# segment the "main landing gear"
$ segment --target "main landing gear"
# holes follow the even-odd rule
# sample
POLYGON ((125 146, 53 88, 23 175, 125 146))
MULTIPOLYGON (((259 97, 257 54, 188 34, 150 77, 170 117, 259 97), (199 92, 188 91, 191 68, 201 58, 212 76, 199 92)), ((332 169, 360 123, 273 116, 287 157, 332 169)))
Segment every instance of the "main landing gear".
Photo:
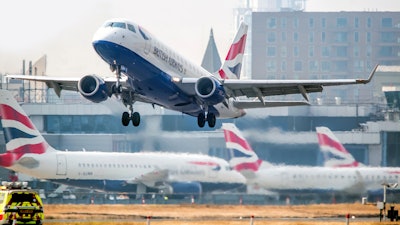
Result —
POLYGON ((133 126, 137 127, 138 125, 139 127, 140 121, 140 114, 137 112, 135 112, 130 115, 130 113, 128 112, 124 112, 122 115, 122 123, 124 126, 128 126, 130 121, 132 121, 133 126))
MULTIPOLYGON (((129 94, 127 98, 122 97, 122 102, 123 100, 126 106, 127 104, 129 108, 129 112, 123 112, 122 116, 121 121, 124 126, 128 126, 130 122, 131 121, 132 121, 132 125, 136 127, 139 126, 140 122, 140 114, 137 112, 133 112, 133 106, 134 100, 133 102, 133 97, 129 94)), ((123 95, 123 91, 122 86, 120 81, 121 79, 121 65, 117 65, 115 61, 114 62, 114 63, 110 65, 110 70, 116 74, 116 82, 112 87, 112 88, 111 92, 117 96, 122 95, 123 95)))
POLYGON ((209 127, 212 128, 215 126, 216 122, 216 117, 214 113, 207 113, 207 118, 204 112, 200 112, 202 113, 199 113, 198 118, 197 116, 198 125, 200 128, 204 127, 206 120, 207 122, 209 127))

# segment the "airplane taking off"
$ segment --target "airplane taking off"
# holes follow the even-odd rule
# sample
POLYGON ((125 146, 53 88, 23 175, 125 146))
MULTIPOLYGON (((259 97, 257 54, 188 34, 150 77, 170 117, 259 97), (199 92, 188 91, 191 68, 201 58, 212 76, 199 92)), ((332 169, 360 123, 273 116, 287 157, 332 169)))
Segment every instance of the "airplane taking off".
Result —
POLYGON ((93 48, 117 75, 113 78, 103 78, 97 75, 86 75, 81 78, 48 76, 7 75, 10 78, 44 82, 60 96, 62 89, 77 91, 84 97, 91 101, 96 103, 104 101, 113 95, 118 96, 130 111, 122 113, 122 123, 125 127, 131 122, 135 126, 140 125, 140 114, 133 111, 133 105, 136 101, 149 103, 197 117, 198 127, 203 127, 207 121, 209 127, 215 127, 216 117, 225 118, 237 118, 245 115, 244 109, 281 106, 308 105, 308 93, 317 92, 322 92, 324 86, 359 84, 369 83, 377 67, 373 69, 368 79, 297 80, 240 80, 241 65, 247 36, 247 25, 242 23, 239 28, 223 64, 217 74, 212 74, 201 67, 191 62, 161 42, 142 27, 125 19, 113 19, 106 22, 98 29, 93 38, 93 48), (301 94, 306 101, 269 101, 264 97, 289 94, 301 94), (244 96, 248 98, 238 98, 244 96))
POLYGON ((195 154, 142 152, 134 153, 99 152, 77 151, 60 151, 56 150, 48 144, 10 93, 4 90, 0 90, 0 116, 6 144, 6 152, 0 155, 0 166, 40 179, 48 180, 53 182, 77 187, 94 189, 101 191, 144 193, 148 190, 155 191, 166 194, 199 194, 212 191, 221 190, 226 191, 241 187, 245 184, 245 179, 239 172, 230 169, 229 163, 222 159, 205 155, 195 154))
MULTIPOLYGON (((223 123, 222 128, 225 136, 226 146, 231 152, 232 157, 230 161, 231 166, 236 170, 240 172, 246 177, 248 185, 262 188, 279 194, 290 195, 294 195, 302 193, 334 193, 354 195, 373 194, 382 192, 382 183, 398 183, 400 176, 400 167, 360 167, 346 166, 349 162, 344 162, 343 166, 335 167, 289 166, 285 165, 262 167, 263 161, 258 157, 242 134, 233 123, 223 123)), ((341 145, 336 137, 331 136, 339 145, 332 145, 332 150, 341 145)), ((319 141, 321 148, 325 147, 327 136, 319 140, 325 139, 325 142, 319 141)), ((327 129, 325 128, 319 129, 319 131, 327 129)))

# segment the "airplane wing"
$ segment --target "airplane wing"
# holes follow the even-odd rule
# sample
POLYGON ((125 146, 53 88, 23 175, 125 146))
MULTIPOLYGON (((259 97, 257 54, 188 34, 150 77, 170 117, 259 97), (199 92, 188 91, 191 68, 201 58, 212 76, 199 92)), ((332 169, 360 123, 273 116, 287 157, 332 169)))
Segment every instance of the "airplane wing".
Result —
MULTIPOLYGON (((340 79, 318 80, 241 80, 231 79, 221 80, 221 84, 222 84, 228 97, 232 97, 236 99, 233 103, 236 108, 256 108, 267 107, 284 106, 303 105, 307 105, 309 100, 307 93, 322 92, 324 86, 334 86, 356 84, 366 84, 370 82, 378 66, 376 65, 367 79, 340 79), (274 101, 270 102, 265 100, 264 97, 268 96, 285 95, 289 94, 300 94, 304 97, 305 101, 274 101), (236 97, 258 98, 259 101, 250 101, 247 99, 244 100, 236 97)), ((196 79, 192 78, 187 79, 183 78, 181 82, 182 85, 194 85, 196 79)), ((183 90, 188 90, 188 87, 182 87, 183 90)))
POLYGON ((167 180, 169 173, 169 171, 165 169, 161 170, 155 170, 150 172, 146 174, 142 174, 140 177, 133 178, 133 179, 128 181, 128 183, 142 183, 147 186, 152 187, 154 187, 157 182, 162 182, 167 180))
MULTIPOLYGON (((24 80, 42 82, 46 83, 46 84, 49 88, 53 88, 58 96, 60 96, 62 90, 78 91, 78 86, 77 88, 78 83, 81 78, 82 77, 68 77, 48 76, 44 76, 22 75, 12 75, 10 74, 5 76, 7 77, 5 78, 24 80)), ((108 88, 112 88, 110 87, 116 82, 116 78, 114 77, 106 77, 108 78, 104 78, 104 80, 108 88)), ((121 82, 123 85, 126 81, 126 79, 122 79, 121 82)))

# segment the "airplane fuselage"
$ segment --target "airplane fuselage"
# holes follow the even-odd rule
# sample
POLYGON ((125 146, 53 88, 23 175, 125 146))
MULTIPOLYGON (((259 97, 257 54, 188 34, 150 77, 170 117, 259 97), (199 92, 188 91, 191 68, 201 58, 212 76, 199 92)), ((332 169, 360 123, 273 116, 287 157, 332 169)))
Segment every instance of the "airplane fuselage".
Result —
POLYGON ((49 151, 44 154, 39 155, 35 154, 26 154, 15 164, 10 169, 35 177, 73 186, 91 188, 104 191, 129 192, 136 192, 137 185, 144 185, 149 188, 157 189, 164 184, 194 182, 201 184, 202 191, 207 192, 217 190, 229 190, 237 188, 245 184, 245 180, 237 171, 232 171, 226 161, 221 159, 204 155, 179 154, 171 153, 152 153, 148 152, 138 153, 82 152, 77 152, 49 151))
POLYGON ((270 191, 275 191, 281 193, 289 193, 302 192, 319 193, 323 192, 327 193, 331 192, 352 194, 359 195, 372 192, 382 191, 382 183, 398 183, 400 176, 400 168, 363 167, 355 168, 354 167, 344 168, 314 167, 288 166, 271 166, 273 167, 262 169, 257 171, 254 178, 248 180, 248 184, 256 185, 270 191))
MULTIPOLYGON (((169 109, 186 113, 193 116, 198 116, 198 114, 205 111, 204 106, 197 99, 193 89, 183 90, 176 81, 182 78, 197 78, 201 77, 212 76, 208 71, 186 59, 172 49, 162 43, 149 33, 139 26, 126 21, 120 21, 118 26, 106 24, 97 31, 93 39, 93 45, 96 51, 107 64, 122 66, 122 71, 128 78, 128 83, 134 90, 138 94, 152 102, 169 109)), ((221 103, 214 105, 209 105, 207 111, 214 114, 219 117, 228 118, 235 118, 245 115, 244 111, 236 108, 232 104, 228 107, 221 103)))

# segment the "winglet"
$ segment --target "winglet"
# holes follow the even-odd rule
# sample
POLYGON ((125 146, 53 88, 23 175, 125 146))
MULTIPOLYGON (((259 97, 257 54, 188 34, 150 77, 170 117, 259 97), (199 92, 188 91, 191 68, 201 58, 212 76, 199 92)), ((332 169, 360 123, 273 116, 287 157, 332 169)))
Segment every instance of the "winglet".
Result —
POLYGON ((376 64, 376 65, 372 71, 371 72, 368 78, 369 79, 357 79, 356 82, 357 83, 367 84, 368 83, 371 81, 379 65, 380 64, 376 64))

